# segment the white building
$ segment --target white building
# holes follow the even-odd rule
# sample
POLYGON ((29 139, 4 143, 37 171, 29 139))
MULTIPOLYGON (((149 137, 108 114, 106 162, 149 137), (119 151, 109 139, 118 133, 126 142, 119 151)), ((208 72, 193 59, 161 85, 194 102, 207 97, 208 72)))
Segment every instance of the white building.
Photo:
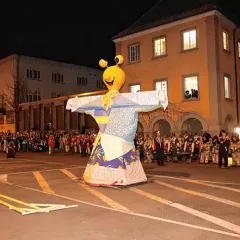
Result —
POLYGON ((98 69, 92 68, 71 64, 42 59, 19 55, 12 55, 0 60, 0 79, 1 83, 7 83, 1 86, 0 89, 11 82, 17 75, 22 80, 26 80, 28 92, 25 99, 25 102, 29 102, 63 96, 86 92, 90 92, 103 89, 104 87, 101 80, 102 71, 98 69))
MULTIPOLYGON (((105 86, 102 80, 102 71, 98 69, 60 62, 14 54, 0 60, 0 95, 4 95, 9 101, 13 102, 14 88, 16 89, 14 82, 18 81, 19 89, 20 94, 22 94, 22 98, 19 102, 34 102, 56 97, 67 96, 75 94, 104 90, 105 86)), ((3 128, 3 115, 0 120, 0 131, 5 131, 6 127, 11 130, 13 130, 10 125, 3 128)), ((9 118, 7 114, 4 124, 13 124, 14 119, 11 117, 9 118)), ((10 110, 8 106, 6 110, 10 110)), ((1 101, 0 105, 4 103, 1 101)))

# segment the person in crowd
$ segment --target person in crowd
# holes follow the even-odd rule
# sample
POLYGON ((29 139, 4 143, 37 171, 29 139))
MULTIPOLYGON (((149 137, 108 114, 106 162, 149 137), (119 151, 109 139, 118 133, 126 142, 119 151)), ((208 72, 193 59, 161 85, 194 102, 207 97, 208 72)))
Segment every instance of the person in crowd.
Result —
POLYGON ((173 162, 177 162, 178 161, 179 151, 180 144, 179 144, 180 142, 175 133, 173 133, 170 141, 170 156, 172 157, 170 157, 173 162))
POLYGON ((141 133, 137 135, 136 140, 136 144, 137 148, 136 146, 136 151, 138 155, 140 160, 141 160, 142 154, 143 149, 144 141, 142 134, 141 133))
POLYGON ((219 167, 222 168, 228 168, 228 159, 229 155, 230 141, 228 137, 227 132, 225 130, 221 130, 219 136, 219 167), (223 163, 223 159, 224 161, 224 166, 223 163))
POLYGON ((201 163, 205 163, 205 164, 209 163, 210 157, 211 140, 211 135, 209 133, 205 132, 202 137, 201 145, 200 162, 201 163))
POLYGON ((166 156, 165 159, 167 161, 169 161, 168 154, 169 156, 170 150, 170 144, 169 135, 168 137, 167 135, 163 137, 164 151, 164 155, 166 156))
POLYGON ((49 136, 48 143, 49 151, 49 155, 50 155, 54 154, 55 146, 55 139, 53 135, 52 134, 49 136))
POLYGON ((88 143, 86 138, 85 135, 82 135, 80 142, 81 148, 81 153, 82 157, 86 157, 87 155, 87 145, 88 143))
POLYGON ((184 150, 184 153, 186 153, 185 157, 188 164, 189 163, 192 161, 194 149, 194 138, 192 135, 188 136, 186 132, 185 134, 184 150))
MULTIPOLYGON (((45 152, 51 149, 50 154, 56 150, 70 152, 72 146, 73 152, 80 153, 80 156, 84 157, 90 154, 93 148, 97 132, 97 130, 91 129, 92 130, 86 129, 85 134, 82 134, 78 132, 42 131, 28 131, 15 133, 7 132, 0 132, 0 151, 7 153, 9 149, 13 146, 15 152, 45 152), (54 146, 50 148, 51 145, 50 140, 52 136, 55 141, 54 146), (14 145, 9 145, 10 141, 14 145)), ((234 132, 230 140, 228 137, 226 131, 222 130, 219 136, 215 135, 213 138, 209 133, 204 133, 202 137, 197 134, 194 135, 193 140, 193 158, 196 160, 200 160, 200 163, 207 163, 211 161, 223 168, 228 166, 228 158, 232 155, 233 166, 240 166, 240 142, 239 135, 234 132), (200 156, 199 153, 199 140, 200 142, 200 156)), ((155 139, 151 143, 150 151, 147 151, 147 145, 149 148, 149 134, 144 141, 143 135, 144 136, 143 132, 137 133, 134 143, 140 155, 142 151, 146 161, 151 163, 152 159, 156 159, 159 165, 163 165, 167 154, 169 156, 168 160, 173 161, 183 160, 185 155, 184 150, 184 145, 186 148, 186 139, 191 139, 191 135, 186 133, 185 134, 179 133, 178 135, 173 132, 170 138, 168 135, 162 136, 159 130, 155 139)))
POLYGON ((230 149, 232 157, 232 165, 235 166, 240 166, 240 141, 239 134, 237 133, 233 133, 232 137, 231 138, 230 149))
POLYGON ((7 156, 7 158, 15 158, 16 152, 15 145, 14 141, 10 140, 7 146, 6 150, 7 156))
POLYGON ((150 135, 146 135, 146 138, 144 142, 144 151, 145 161, 143 162, 147 163, 151 163, 152 161, 152 141, 150 137, 148 136, 150 135))
POLYGON ((67 154, 70 150, 70 135, 65 134, 64 139, 65 151, 67 154))
POLYGON ((218 164, 219 160, 219 139, 217 135, 215 135, 212 139, 212 161, 214 164, 218 164))
POLYGON ((199 133, 195 133, 193 141, 193 160, 197 160, 199 159, 200 151, 200 145, 201 139, 199 135, 197 134, 199 133))
POLYGON ((164 152, 164 148, 163 137, 162 139, 160 131, 157 131, 156 133, 156 137, 157 138, 153 139, 153 144, 152 148, 154 152, 155 150, 155 157, 159 166, 163 166, 164 164, 165 155, 164 152))
MULTIPOLYGON (((80 140, 82 136, 79 132, 71 132, 49 131, 27 131, 19 133, 12 133, 10 131, 6 132, 0 132, 0 152, 6 152, 8 147, 8 142, 14 142, 14 147, 16 152, 20 151, 21 152, 32 152, 30 151, 36 152, 49 151, 49 139, 53 137, 55 142, 52 150, 56 150, 70 152, 70 145, 71 141, 70 140, 75 138, 78 140, 74 141, 74 151, 76 151, 76 146, 75 148, 76 143, 80 145, 80 140)), ((95 140, 96 134, 96 130, 89 130, 83 135, 83 139, 84 138, 88 139, 89 143, 89 147, 90 151, 95 140)), ((79 148, 81 146, 78 146, 78 150, 79 148)), ((80 152, 79 150, 76 152, 80 152)))

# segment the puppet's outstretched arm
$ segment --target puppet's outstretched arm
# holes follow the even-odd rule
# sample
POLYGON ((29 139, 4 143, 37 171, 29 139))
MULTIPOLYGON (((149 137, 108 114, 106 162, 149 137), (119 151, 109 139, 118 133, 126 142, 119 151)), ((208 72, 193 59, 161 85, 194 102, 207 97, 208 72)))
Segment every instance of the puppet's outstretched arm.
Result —
POLYGON ((101 100, 101 96, 99 95, 95 96, 79 97, 77 97, 73 98, 68 100, 66 107, 67 110, 71 110, 73 112, 85 112, 90 110, 99 109, 97 108, 102 108, 101 100))
POLYGON ((139 109, 137 110, 140 112, 145 112, 152 111, 156 109, 161 107, 165 110, 168 106, 168 98, 166 94, 163 90, 156 90, 157 94, 158 95, 153 97, 156 98, 157 98, 157 103, 159 103, 155 106, 151 106, 147 105, 143 106, 139 109))
POLYGON ((156 91, 148 91, 133 93, 124 93, 120 95, 122 96, 121 101, 115 102, 112 107, 132 107, 136 109, 137 111, 142 112, 151 111, 158 108, 162 107, 162 108, 166 109, 168 105, 168 98, 164 91, 154 90, 156 91))

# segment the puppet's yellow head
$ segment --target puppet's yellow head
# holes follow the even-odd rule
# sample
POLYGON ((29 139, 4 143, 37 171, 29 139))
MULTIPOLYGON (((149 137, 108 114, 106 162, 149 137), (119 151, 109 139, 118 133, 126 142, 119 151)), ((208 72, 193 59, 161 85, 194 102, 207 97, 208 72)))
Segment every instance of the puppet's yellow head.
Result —
POLYGON ((102 59, 99 62, 100 67, 105 68, 107 68, 106 69, 103 74, 103 80, 109 91, 109 92, 118 91, 119 91, 124 84, 125 82, 125 72, 121 69, 119 65, 123 64, 124 60, 123 56, 119 55, 117 55, 114 60, 115 60, 116 65, 108 67, 108 62, 102 59))

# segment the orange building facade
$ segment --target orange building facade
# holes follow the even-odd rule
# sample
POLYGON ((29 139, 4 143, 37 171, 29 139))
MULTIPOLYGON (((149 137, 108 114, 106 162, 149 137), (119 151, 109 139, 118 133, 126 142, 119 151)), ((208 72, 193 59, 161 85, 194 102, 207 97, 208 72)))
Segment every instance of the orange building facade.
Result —
POLYGON ((142 131, 151 133, 159 129, 165 134, 172 132, 179 133, 185 131, 192 133, 208 131, 213 134, 218 133, 220 129, 225 129, 230 132, 239 124, 238 119, 239 115, 238 110, 240 78, 240 32, 236 29, 236 25, 217 10, 213 10, 198 14, 191 14, 187 17, 157 26, 143 28, 140 31, 128 29, 117 35, 114 39, 116 46, 116 54, 122 54, 126 60, 123 66, 127 77, 123 92, 136 91, 150 91, 156 89, 161 89, 166 91, 170 102, 168 111, 164 112, 159 110, 146 114, 140 114, 139 123, 139 127, 142 131))
MULTIPOLYGON (((231 133, 234 127, 239 125, 240 77, 240 32, 232 21, 215 9, 209 9, 202 11, 194 11, 184 14, 174 20, 161 21, 153 26, 138 26, 134 29, 129 28, 116 36, 114 40, 116 47, 116 54, 124 55, 125 61, 122 67, 126 73, 126 82, 122 90, 123 92, 136 91, 148 91, 159 89, 166 91, 170 102, 168 109, 164 112, 160 109, 152 112, 139 114, 139 130, 151 134, 157 130, 161 130, 162 135, 169 134, 173 132, 178 134, 185 131, 192 134, 196 132, 200 134, 206 131, 212 134, 218 134, 221 128, 231 133)), ((49 122, 53 129, 79 131, 84 125, 88 128, 96 128, 96 122, 90 115, 71 113, 65 109, 67 100, 75 95, 49 99, 36 102, 21 104, 20 123, 20 131, 36 128, 43 130, 49 122)), ((100 94, 104 92, 91 93, 100 94)))

